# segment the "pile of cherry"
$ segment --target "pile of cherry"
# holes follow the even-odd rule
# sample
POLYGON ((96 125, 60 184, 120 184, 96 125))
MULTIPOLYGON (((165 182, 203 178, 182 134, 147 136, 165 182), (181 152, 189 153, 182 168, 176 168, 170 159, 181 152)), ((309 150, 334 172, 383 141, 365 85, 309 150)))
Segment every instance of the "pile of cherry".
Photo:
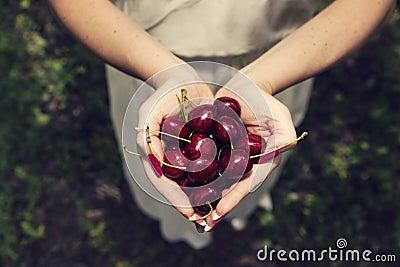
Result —
POLYGON ((217 99, 211 104, 204 104, 194 107, 187 115, 183 112, 176 116, 170 116, 164 119, 161 125, 160 139, 164 142, 164 159, 162 171, 165 176, 175 181, 182 189, 195 187, 199 190, 191 190, 188 196, 197 214, 205 215, 209 213, 211 209, 215 207, 222 195, 222 190, 228 188, 233 184, 246 177, 252 169, 254 164, 267 161, 277 155, 262 154, 266 146, 265 140, 260 136, 248 132, 240 118, 241 107, 238 101, 229 97, 222 97, 217 99), (173 138, 171 135, 179 138, 173 138))

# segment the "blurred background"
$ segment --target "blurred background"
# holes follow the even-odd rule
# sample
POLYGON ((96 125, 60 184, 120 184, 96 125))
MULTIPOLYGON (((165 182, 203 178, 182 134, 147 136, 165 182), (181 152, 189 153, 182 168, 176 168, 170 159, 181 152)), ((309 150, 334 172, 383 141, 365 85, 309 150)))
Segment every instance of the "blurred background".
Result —
MULTIPOLYGON (((113 135, 108 109, 108 101, 103 63, 69 36, 51 16, 45 1, 18 0, 2 1, 0 11, 0 265, 5 267, 22 266, 74 267, 184 266, 281 266, 279 262, 261 262, 257 260, 257 251, 267 246, 272 249, 317 249, 336 248, 336 239, 345 238, 349 249, 369 249, 378 254, 397 254, 397 264, 386 263, 381 266, 399 266, 400 262, 400 72, 400 18, 398 13, 360 50, 333 68, 317 76, 309 111, 306 119, 298 132, 309 131, 310 135, 297 146, 273 194, 274 211, 256 210, 244 231, 235 232, 228 223, 223 222, 214 230, 214 244, 197 252, 183 243, 168 244, 160 238, 158 223, 143 215, 136 207, 122 173, 118 147, 113 135)), ((377 266, 359 262, 355 264, 325 261, 314 266, 377 266)), ((315 265, 305 262, 288 264, 288 266, 315 265)))

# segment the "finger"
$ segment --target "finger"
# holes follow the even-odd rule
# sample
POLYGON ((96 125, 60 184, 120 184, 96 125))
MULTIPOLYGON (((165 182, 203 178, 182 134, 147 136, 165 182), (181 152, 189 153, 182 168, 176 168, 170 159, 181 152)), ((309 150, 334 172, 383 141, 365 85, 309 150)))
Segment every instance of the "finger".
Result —
MULTIPOLYGON (((150 110, 154 108, 146 102, 146 104, 143 104, 140 109, 138 121, 137 138, 137 142, 139 149, 141 149, 144 154, 148 156, 151 163, 156 173, 161 177, 161 162, 164 158, 164 154, 162 144, 160 139, 158 133, 153 131, 160 131, 160 125, 163 118, 161 113, 160 115, 158 111, 154 111, 150 114, 150 110)), ((155 95, 154 93, 152 97, 155 95)))
POLYGON ((233 91, 226 88, 222 88, 216 93, 216 98, 224 96, 230 97, 236 99, 239 103, 241 107, 241 113, 240 117, 248 132, 254 134, 268 136, 271 134, 268 126, 265 122, 271 121, 271 113, 266 100, 263 94, 258 89, 251 90, 245 94, 242 92, 233 91), (262 98, 265 101, 261 101, 262 98))
MULTIPOLYGON (((154 94, 143 104, 141 106, 139 110, 138 116, 137 135, 137 140, 136 140, 138 145, 144 152, 147 151, 146 133, 145 129, 148 127, 152 130, 159 130, 162 119, 163 118, 157 118, 158 111, 154 111, 154 104, 151 103, 157 103, 149 100, 155 97, 156 93, 152 93, 154 94)), ((155 136, 157 135, 153 132, 149 132, 150 136, 155 136)))
POLYGON ((169 204, 178 210, 184 217, 189 218, 195 213, 192 207, 188 197, 176 183, 165 176, 157 177, 154 173, 150 164, 147 160, 142 160, 144 167, 146 173, 149 179, 156 189, 165 199, 156 199, 167 204, 169 204))
POLYGON ((137 143, 139 148, 142 152, 142 154, 146 155, 154 170, 159 178, 162 174, 162 169, 161 171, 162 164, 164 157, 164 152, 163 147, 161 141, 158 136, 154 136, 154 132, 147 132, 146 129, 139 129, 139 132, 137 136, 137 143))
POLYGON ((222 197, 218 204, 216 208, 208 218, 206 218, 206 224, 205 231, 210 231, 215 228, 216 224, 218 224, 234 207, 238 205, 243 198, 249 193, 246 186, 239 186, 239 183, 233 187, 227 194, 222 197))
POLYGON ((206 220, 208 227, 206 227, 206 232, 214 229, 215 225, 224 217, 234 208, 251 192, 255 191, 265 180, 272 171, 278 166, 280 161, 280 157, 278 157, 268 164, 259 164, 253 167, 251 176, 241 180, 236 184, 231 187, 228 192, 221 199, 218 204, 216 208, 212 213, 206 220))
MULTIPOLYGON (((270 151, 274 148, 279 147, 291 141, 296 139, 296 133, 294 125, 292 120, 291 115, 287 107, 272 96, 270 102, 273 109, 272 113, 273 125, 270 126, 274 128, 273 129, 272 134, 270 139, 274 140, 275 145, 270 142, 267 146, 268 151, 270 151), (273 144, 276 147, 272 147, 273 144)), ((292 145, 280 151, 282 152, 294 147, 296 143, 293 143, 292 145)))

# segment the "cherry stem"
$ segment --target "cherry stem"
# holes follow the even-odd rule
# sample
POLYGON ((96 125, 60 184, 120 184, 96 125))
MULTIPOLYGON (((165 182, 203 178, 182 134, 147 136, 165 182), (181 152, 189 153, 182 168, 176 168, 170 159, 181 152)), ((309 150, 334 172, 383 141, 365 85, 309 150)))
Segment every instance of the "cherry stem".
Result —
POLYGON ((219 150, 217 155, 217 159, 220 160, 220 157, 222 152, 225 147, 231 147, 232 150, 232 145, 226 145, 224 146, 219 150))
MULTIPOLYGON (((152 154, 148 154, 148 158, 150 162, 154 168, 156 173, 159 177, 162 175, 162 170, 160 164, 160 163, 156 157, 152 154)), ((131 151, 126 148, 126 146, 123 146, 124 151, 130 154, 137 156, 144 156, 136 152, 131 151)))
MULTIPOLYGON (((164 165, 174 168, 180 169, 182 170, 186 170, 186 167, 182 167, 169 164, 160 159, 156 153, 154 153, 154 150, 152 146, 151 145, 151 141, 149 133, 152 132, 160 132, 158 131, 150 130, 147 125, 147 127, 146 129, 136 128, 138 130, 142 130, 146 131, 146 141, 148 145, 150 150, 153 155, 158 161, 164 165)), ((129 150, 124 144, 123 148, 126 153, 137 156, 144 156, 136 152, 129 150)), ((187 139, 180 138, 173 135, 169 135, 172 137, 174 137, 182 140, 184 141, 187 139)), ((190 143, 190 140, 186 140, 189 141, 190 143)))
POLYGON ((187 90, 185 88, 181 88, 181 99, 177 94, 176 96, 178 100, 180 107, 181 112, 183 117, 186 123, 187 121, 188 123, 188 115, 186 109, 184 105, 185 101, 188 100, 187 95, 187 90))
MULTIPOLYGON (((167 133, 156 130, 152 130, 148 129, 150 130, 147 131, 157 133, 160 134, 166 135, 170 137, 175 138, 182 141, 189 143, 192 141, 184 138, 183 138, 167 133)), ((142 131, 146 131, 148 130, 147 129, 141 128, 135 128, 135 130, 142 131)))
POLYGON ((292 141, 288 143, 276 148, 271 151, 262 153, 262 154, 250 156, 250 158, 256 158, 269 154, 273 153, 277 151, 279 151, 301 140, 305 138, 308 134, 308 132, 303 132, 299 137, 292 141))
POLYGON ((151 154, 153 154, 156 159, 161 163, 166 166, 183 170, 186 170, 186 167, 174 166, 176 165, 169 164, 165 162, 155 153, 153 148, 151 144, 151 140, 149 132, 150 132, 148 125, 145 130, 146 132, 146 141, 150 150, 151 154))
POLYGON ((208 206, 209 206, 210 210, 207 214, 199 218, 189 218, 189 221, 192 222, 193 222, 206 219, 208 217, 212 214, 213 210, 214 210, 210 202, 207 202, 208 206))
POLYGON ((128 153, 129 154, 135 155, 138 156, 142 156, 142 155, 136 152, 130 150, 124 145, 123 147, 124 151, 128 153))
POLYGON ((181 90, 181 95, 183 102, 187 101, 191 103, 193 105, 197 107, 198 105, 192 101, 187 97, 187 90, 183 88, 181 90))
POLYGON ((182 102, 184 102, 188 99, 187 96, 187 90, 185 88, 181 88, 181 96, 182 102))

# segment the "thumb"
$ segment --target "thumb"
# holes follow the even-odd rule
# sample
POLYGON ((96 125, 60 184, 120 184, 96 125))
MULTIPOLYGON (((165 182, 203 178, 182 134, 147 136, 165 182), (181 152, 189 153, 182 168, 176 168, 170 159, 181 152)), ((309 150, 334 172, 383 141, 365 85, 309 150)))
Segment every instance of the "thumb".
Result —
POLYGON ((274 149, 284 146, 285 147, 278 152, 283 152, 295 146, 296 142, 292 143, 289 145, 285 146, 287 144, 292 141, 296 139, 296 132, 290 112, 288 108, 282 103, 272 96, 268 96, 271 110, 272 122, 270 125, 272 128, 271 133, 268 137, 267 143, 266 152, 276 150, 274 149))

